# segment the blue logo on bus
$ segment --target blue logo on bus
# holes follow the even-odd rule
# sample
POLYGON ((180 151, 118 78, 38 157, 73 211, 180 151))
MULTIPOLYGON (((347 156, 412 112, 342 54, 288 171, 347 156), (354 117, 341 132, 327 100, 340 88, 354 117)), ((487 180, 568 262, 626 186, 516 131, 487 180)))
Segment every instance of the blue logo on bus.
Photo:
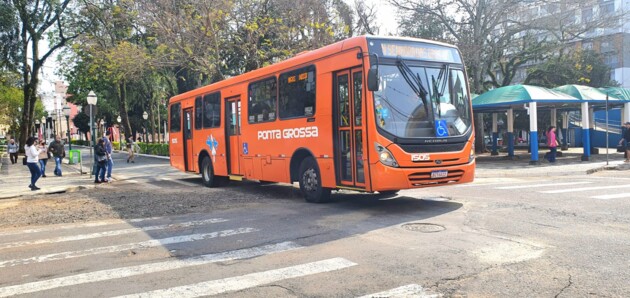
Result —
POLYGON ((436 120, 435 123, 435 127, 436 137, 448 137, 448 129, 447 125, 446 120, 436 120))
POLYGON ((243 153, 244 155, 248 155, 248 143, 243 143, 243 153))

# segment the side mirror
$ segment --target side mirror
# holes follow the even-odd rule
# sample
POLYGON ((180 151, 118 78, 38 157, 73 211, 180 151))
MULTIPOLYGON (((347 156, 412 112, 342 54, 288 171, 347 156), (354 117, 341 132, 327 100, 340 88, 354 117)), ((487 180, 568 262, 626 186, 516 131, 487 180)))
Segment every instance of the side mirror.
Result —
POLYGON ((369 69, 368 74, 368 79, 367 77, 368 89, 370 91, 379 91, 380 83, 380 79, 378 73, 378 69, 375 67, 373 67, 369 69))

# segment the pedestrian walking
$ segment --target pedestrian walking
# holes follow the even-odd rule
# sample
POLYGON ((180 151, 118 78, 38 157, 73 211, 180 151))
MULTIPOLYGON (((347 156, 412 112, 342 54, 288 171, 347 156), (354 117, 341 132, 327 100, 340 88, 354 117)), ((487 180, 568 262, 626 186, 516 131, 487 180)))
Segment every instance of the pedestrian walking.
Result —
POLYGON ((619 142, 619 145, 621 145, 625 152, 624 151, 625 158, 624 162, 629 164, 630 160, 630 122, 626 122, 624 123, 625 131, 623 132, 623 136, 619 142))
POLYGON ((41 151, 37 146, 35 137, 29 137, 26 142, 25 148, 25 153, 27 160, 27 165, 31 174, 31 182, 28 187, 33 191, 39 190, 40 188, 36 186, 36 181, 40 178, 41 174, 41 170, 38 165, 38 157, 41 151))
POLYGON ((39 162, 40 167, 42 176, 40 177, 47 177, 45 173, 47 162, 49 158, 49 154, 48 149, 46 145, 46 141, 45 140, 41 140, 39 144, 38 149, 40 152, 38 156, 39 162))
POLYGON ((62 176, 62 172, 61 165, 62 160, 65 156, 65 149, 63 143, 61 143, 61 139, 59 135, 56 135, 54 140, 50 145, 48 149, 49 152, 51 152, 55 161, 55 167, 54 174, 57 176, 62 176))
POLYGON ((556 161, 556 156, 558 143, 555 132, 556 132, 556 127, 551 125, 548 129, 546 134, 547 144, 550 150, 548 154, 548 158, 547 158, 550 163, 555 163, 556 161))
POLYGON ((8 144, 8 152, 10 156, 11 163, 14 164, 18 162, 18 149, 19 149, 18 145, 15 141, 14 139, 10 139, 9 143, 8 144))
POLYGON ((113 152, 113 148, 112 143, 110 139, 111 131, 107 131, 103 137, 104 145, 106 151, 107 157, 107 167, 106 180, 107 182, 111 182, 111 176, 113 165, 113 158, 112 154, 113 152))
POLYGON ((138 145, 134 140, 133 137, 130 137, 127 143, 127 148, 129 156, 128 155, 127 163, 132 162, 130 163, 135 163, 134 158, 135 160, 135 151, 139 151, 140 149, 138 145))
POLYGON ((107 163, 107 155, 105 147, 103 138, 101 138, 95 146, 96 171, 95 175, 95 179, 94 183, 101 183, 105 182, 105 178, 107 163), (98 178, 100 174, 100 179, 98 178))

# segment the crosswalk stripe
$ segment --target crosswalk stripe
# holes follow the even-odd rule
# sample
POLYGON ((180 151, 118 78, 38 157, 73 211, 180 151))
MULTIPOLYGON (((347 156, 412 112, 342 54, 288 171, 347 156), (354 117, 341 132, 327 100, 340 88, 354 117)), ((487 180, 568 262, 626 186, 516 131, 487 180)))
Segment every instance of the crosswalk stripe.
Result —
POLYGON ((630 197, 630 193, 621 193, 619 194, 602 195, 596 196, 591 197, 591 198, 603 200, 613 199, 622 198, 628 198, 630 197))
POLYGON ((79 251, 72 251, 45 255, 22 259, 17 259, 2 261, 0 261, 0 267, 8 267, 33 263, 38 263, 57 260, 80 257, 99 254, 110 253, 133 249, 141 249, 166 245, 214 238, 231 236, 239 234, 255 232, 259 230, 252 228, 241 228, 234 230, 225 230, 217 232, 170 237, 169 238, 155 239, 141 242, 95 248, 79 251))
POLYGON ((227 278, 182 286, 116 297, 118 298, 147 297, 196 297, 214 295, 245 289, 286 279, 339 270, 357 265, 357 264, 341 257, 324 260, 288 267, 234 277, 227 278))
POLYGON ((415 284, 408 285, 381 292, 367 295, 359 297, 357 298, 386 298, 403 297, 426 298, 434 298, 443 296, 438 294, 428 294, 422 286, 415 284))
POLYGON ((208 224, 215 223, 226 222, 226 219, 217 218, 211 219, 173 224, 152 226, 137 228, 132 228, 87 234, 66 236, 38 240, 24 241, 2 244, 0 244, 0 249, 12 248, 29 245, 34 245, 55 243, 99 238, 106 237, 116 236, 133 233, 167 229, 172 228, 183 228, 208 224))
POLYGON ((162 262, 98 271, 53 279, 0 288, 0 297, 6 297, 21 294, 26 294, 63 287, 116 279, 183 268, 204 265, 212 263, 251 258, 276 253, 288 251, 303 247, 293 242, 284 242, 280 243, 219 253, 203 255, 186 259, 166 261, 162 262))
POLYGON ((19 230, 8 231, 0 232, 0 236, 7 236, 27 234, 45 232, 55 231, 60 230, 67 230, 81 228, 97 227, 102 226, 118 224, 127 223, 137 223, 145 221, 160 219, 160 217, 152 217, 150 218, 131 219, 123 220, 109 220, 105 221, 91 222, 75 224, 63 225, 49 226, 38 228, 19 230))
POLYGON ((500 187, 495 187, 495 189, 505 190, 512 189, 533 188, 543 187, 547 187, 552 186, 550 187, 559 186, 577 185, 584 184, 588 184, 593 182, 583 181, 585 182, 576 182, 556 183, 535 184, 525 185, 508 186, 500 187))
POLYGON ((540 191, 540 193, 555 194, 559 193, 578 192, 596 190, 613 189, 626 188, 630 188, 630 185, 611 185, 609 186, 590 187, 580 188, 564 189, 560 190, 540 191))

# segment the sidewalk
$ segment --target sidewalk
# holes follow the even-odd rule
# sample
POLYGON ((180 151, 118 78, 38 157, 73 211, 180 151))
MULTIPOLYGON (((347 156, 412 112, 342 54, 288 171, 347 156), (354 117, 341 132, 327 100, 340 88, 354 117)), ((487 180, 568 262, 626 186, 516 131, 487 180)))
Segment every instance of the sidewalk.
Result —
POLYGON ((14 164, 10 163, 8 156, 6 156, 1 159, 2 165, 0 172, 0 199, 14 198, 29 195, 34 195, 70 192, 93 187, 93 179, 90 179, 89 174, 81 175, 77 169, 64 163, 62 166, 63 177, 54 176, 53 172, 55 167, 55 161, 50 158, 47 164, 46 173, 47 177, 40 177, 36 185, 42 189, 32 192, 28 186, 30 183, 30 172, 27 166, 22 165, 22 158, 20 157, 18 163, 14 164))
POLYGON ((609 166, 606 165, 606 159, 605 148, 599 148, 600 154, 591 155, 589 161, 581 161, 581 157, 583 152, 582 148, 570 148, 566 151, 562 151, 562 156, 558 157, 555 164, 550 163, 544 158, 545 150, 539 152, 539 165, 530 165, 530 154, 526 151, 515 151, 515 159, 507 159, 507 153, 501 153, 497 156, 492 156, 488 153, 477 155, 476 177, 482 178, 495 177, 514 177, 537 176, 585 175, 604 170, 630 170, 630 164, 624 163, 623 153, 617 153, 615 149, 609 149, 609 166))

